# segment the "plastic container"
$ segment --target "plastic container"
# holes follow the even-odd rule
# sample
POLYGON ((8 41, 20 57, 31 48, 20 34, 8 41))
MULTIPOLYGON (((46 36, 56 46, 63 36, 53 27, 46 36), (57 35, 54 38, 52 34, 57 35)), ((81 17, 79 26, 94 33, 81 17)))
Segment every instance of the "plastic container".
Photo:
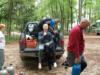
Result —
POLYGON ((14 75, 14 68, 12 64, 10 64, 7 68, 7 70, 9 74, 10 75, 14 75))
POLYGON ((80 75, 81 67, 81 65, 79 64, 74 64, 72 68, 72 75, 80 75))
POLYGON ((36 39, 32 39, 30 40, 26 40, 26 47, 29 48, 35 48, 37 45, 37 40, 36 39))
POLYGON ((0 72, 0 75, 9 75, 8 71, 7 70, 5 66, 0 72))

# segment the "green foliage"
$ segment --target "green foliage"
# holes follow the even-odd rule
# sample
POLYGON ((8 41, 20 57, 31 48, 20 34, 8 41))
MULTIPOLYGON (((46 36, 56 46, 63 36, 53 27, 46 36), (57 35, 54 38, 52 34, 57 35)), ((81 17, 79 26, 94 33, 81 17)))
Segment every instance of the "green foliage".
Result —
POLYGON ((16 41, 17 43, 19 40, 19 36, 15 35, 10 35, 12 36, 6 35, 5 38, 6 36, 5 40, 6 38, 6 43, 11 43, 16 41))
POLYGON ((83 15, 85 16, 89 16, 89 19, 93 22, 94 22, 98 19, 100 19, 99 12, 100 14, 100 0, 84 0, 83 5, 83 10, 85 11, 83 15))
MULTIPOLYGON (((61 21, 63 25, 63 29, 61 30, 66 30, 67 33, 69 25, 70 24, 72 24, 78 17, 79 12, 77 11, 80 10, 76 8, 76 5, 78 0, 0 0, 0 21, 1 23, 5 23, 7 26, 7 32, 10 34, 11 31, 20 31, 23 27, 26 22, 30 21, 34 21, 42 19, 43 17, 50 16, 52 18, 59 18, 61 21), (37 1, 37 6, 36 4, 37 1)), ((82 1, 82 15, 79 16, 81 16, 88 17, 90 20, 95 22, 98 19, 100 19, 99 12, 100 14, 100 0, 79 0, 82 1)))
POLYGON ((75 8, 74 9, 76 2, 75 0, 41 0, 41 4, 39 4, 37 12, 38 18, 42 18, 49 15, 51 18, 59 18, 61 21, 63 25, 63 29, 61 30, 65 30, 65 27, 67 30, 67 24, 73 21, 71 21, 72 19, 71 14, 72 16, 73 15, 73 11, 72 10, 72 15, 71 13, 71 9, 74 10, 75 8))

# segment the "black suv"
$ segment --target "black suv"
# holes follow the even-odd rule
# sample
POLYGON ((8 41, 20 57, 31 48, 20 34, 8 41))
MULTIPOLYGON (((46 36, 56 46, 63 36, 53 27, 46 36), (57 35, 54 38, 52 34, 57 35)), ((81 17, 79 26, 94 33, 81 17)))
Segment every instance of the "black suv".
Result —
MULTIPOLYGON (((24 27, 23 30, 21 33, 19 42, 20 54, 21 58, 23 59, 25 57, 34 57, 34 58, 38 57, 39 49, 40 48, 38 43, 37 44, 35 48, 34 48, 30 47, 32 48, 27 48, 26 43, 26 36, 27 34, 31 36, 37 40, 37 43, 38 41, 39 43, 38 39, 38 33, 40 32, 40 28, 41 26, 39 25, 42 25, 36 22, 29 22, 25 25, 25 29, 24 27), (33 27, 33 31, 30 33, 28 28, 31 27, 29 26, 33 26, 31 28, 33 27)), ((60 37, 56 46, 56 51, 55 49, 56 54, 55 52, 57 58, 60 58, 64 52, 64 40, 63 35, 60 31, 59 36, 60 37)), ((54 38, 56 38, 55 36, 54 38)), ((32 29, 30 29, 30 30, 31 30, 32 29)))

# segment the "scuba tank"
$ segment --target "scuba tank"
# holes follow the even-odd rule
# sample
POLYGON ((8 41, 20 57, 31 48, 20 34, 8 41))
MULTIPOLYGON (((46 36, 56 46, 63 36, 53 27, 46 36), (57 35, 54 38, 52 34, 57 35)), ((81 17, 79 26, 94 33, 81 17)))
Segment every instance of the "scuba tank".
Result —
POLYGON ((6 71, 6 67, 5 67, 0 71, 0 75, 9 75, 7 69, 6 71))
POLYGON ((81 67, 81 65, 79 64, 74 64, 72 68, 72 75, 80 75, 81 67))
POLYGON ((10 75, 14 75, 14 68, 12 64, 10 64, 7 68, 7 70, 9 74, 10 75))

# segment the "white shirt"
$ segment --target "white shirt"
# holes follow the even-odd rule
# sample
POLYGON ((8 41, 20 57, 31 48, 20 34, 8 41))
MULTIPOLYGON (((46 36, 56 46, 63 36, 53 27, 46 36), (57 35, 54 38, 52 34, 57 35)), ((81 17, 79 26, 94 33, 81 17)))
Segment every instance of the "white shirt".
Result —
POLYGON ((5 49, 5 36, 1 30, 0 33, 0 49, 5 49))

